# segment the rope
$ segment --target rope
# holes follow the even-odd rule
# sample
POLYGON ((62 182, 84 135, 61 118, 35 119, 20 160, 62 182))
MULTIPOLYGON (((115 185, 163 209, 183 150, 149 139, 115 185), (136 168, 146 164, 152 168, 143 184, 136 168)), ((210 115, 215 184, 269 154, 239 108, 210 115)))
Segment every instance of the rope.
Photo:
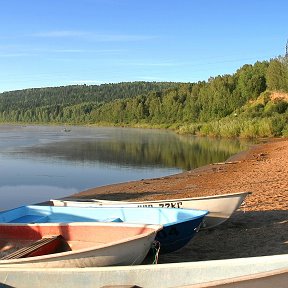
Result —
POLYGON ((160 249, 160 242, 155 240, 155 242, 154 240, 151 246, 152 252, 154 256, 154 260, 153 260, 152 264, 158 264, 158 261, 160 249))

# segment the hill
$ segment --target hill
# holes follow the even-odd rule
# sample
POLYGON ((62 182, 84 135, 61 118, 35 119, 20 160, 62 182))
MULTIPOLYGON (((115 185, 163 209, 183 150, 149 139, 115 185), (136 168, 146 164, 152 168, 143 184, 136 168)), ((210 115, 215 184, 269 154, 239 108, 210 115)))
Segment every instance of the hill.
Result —
POLYGON ((206 81, 193 83, 153 82, 133 82, 87 86, 73 86, 31 89, 7 92, 0 94, 0 122, 44 123, 94 125, 117 125, 126 126, 157 127, 174 129, 181 133, 190 133, 200 135, 235 137, 257 137, 288 136, 288 106, 287 102, 288 82, 288 59, 279 57, 269 61, 257 62, 253 65, 247 64, 238 69, 233 75, 224 75, 210 78, 206 81))

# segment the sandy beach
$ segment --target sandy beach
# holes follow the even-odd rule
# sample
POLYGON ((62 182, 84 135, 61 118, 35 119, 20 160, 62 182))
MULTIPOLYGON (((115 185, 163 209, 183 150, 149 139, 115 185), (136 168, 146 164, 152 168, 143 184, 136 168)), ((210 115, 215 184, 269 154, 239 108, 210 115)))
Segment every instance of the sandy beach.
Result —
POLYGON ((273 139, 251 147, 246 151, 232 157, 225 162, 213 164, 180 174, 154 179, 146 179, 91 189, 73 196, 81 198, 92 198, 116 200, 144 200, 192 197, 249 191, 253 193, 246 199, 244 207, 239 210, 225 223, 213 229, 201 230, 189 244, 180 250, 170 254, 160 255, 159 263, 165 263, 234 258, 280 254, 288 254, 288 139, 273 139))

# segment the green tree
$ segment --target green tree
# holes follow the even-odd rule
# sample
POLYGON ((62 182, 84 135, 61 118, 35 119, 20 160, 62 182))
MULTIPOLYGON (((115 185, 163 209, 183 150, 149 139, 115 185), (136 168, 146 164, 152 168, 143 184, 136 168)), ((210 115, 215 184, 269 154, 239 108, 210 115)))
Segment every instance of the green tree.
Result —
POLYGON ((279 59, 275 59, 270 62, 268 67, 266 76, 268 89, 273 90, 277 90, 288 91, 288 70, 287 61, 283 59, 281 62, 281 58, 279 59))

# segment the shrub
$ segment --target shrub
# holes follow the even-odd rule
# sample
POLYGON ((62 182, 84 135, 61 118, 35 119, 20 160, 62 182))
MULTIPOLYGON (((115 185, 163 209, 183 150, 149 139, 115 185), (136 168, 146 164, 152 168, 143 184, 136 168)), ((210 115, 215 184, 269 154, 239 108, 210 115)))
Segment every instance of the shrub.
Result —
POLYGON ((284 116, 280 115, 276 116, 274 116, 271 120, 273 135, 276 136, 281 136, 283 131, 287 125, 287 122, 284 116))

